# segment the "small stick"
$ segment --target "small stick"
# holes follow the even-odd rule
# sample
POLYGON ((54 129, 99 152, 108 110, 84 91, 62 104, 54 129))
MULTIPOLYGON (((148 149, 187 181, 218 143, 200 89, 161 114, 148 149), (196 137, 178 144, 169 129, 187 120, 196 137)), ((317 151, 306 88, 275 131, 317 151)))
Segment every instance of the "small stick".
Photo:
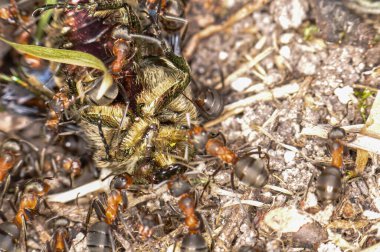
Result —
POLYGON ((218 118, 214 120, 210 121, 203 126, 207 129, 224 121, 228 118, 243 112, 244 111, 244 107, 251 106, 251 105, 261 101, 269 101, 275 99, 279 99, 287 97, 292 94, 297 93, 299 89, 299 84, 295 83, 291 83, 293 84, 289 84, 279 87, 275 88, 271 90, 262 92, 246 98, 237 102, 230 104, 225 107, 225 112, 218 118))

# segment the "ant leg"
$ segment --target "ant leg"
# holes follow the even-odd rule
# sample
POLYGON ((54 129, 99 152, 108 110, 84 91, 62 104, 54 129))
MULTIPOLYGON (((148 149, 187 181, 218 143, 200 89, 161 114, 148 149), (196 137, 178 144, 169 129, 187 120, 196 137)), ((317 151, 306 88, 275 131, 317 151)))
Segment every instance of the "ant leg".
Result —
POLYGON ((8 174, 8 175, 5 182, 3 186, 4 186, 4 187, 0 195, 0 209, 2 208, 3 202, 3 201, 5 194, 9 187, 11 179, 11 175, 8 174))
POLYGON ((24 216, 20 217, 22 218, 21 228, 20 237, 20 247, 21 251, 26 252, 27 252, 27 247, 26 230, 26 223, 25 218, 24 216))
POLYGON ((7 222, 8 220, 8 219, 3 212, 4 211, 0 211, 0 218, 4 221, 2 222, 7 222))
POLYGON ((8 204, 9 203, 11 208, 15 215, 18 211, 16 207, 15 204, 15 203, 10 200, 8 200, 8 204))
POLYGON ((167 202, 167 203, 173 212, 174 212, 178 215, 182 215, 182 213, 175 209, 171 203, 169 202, 167 202))
POLYGON ((94 203, 94 208, 96 213, 99 220, 104 219, 105 219, 106 215, 105 217, 105 211, 106 213, 104 206, 99 200, 95 200, 94 203))
POLYGON ((123 208, 126 209, 128 208, 128 202, 127 191, 124 189, 122 189, 121 192, 123 204, 123 208))
POLYGON ((133 241, 135 241, 135 239, 131 232, 130 232, 128 227, 124 219, 121 215, 122 210, 120 206, 117 208, 119 209, 117 215, 117 217, 121 223, 124 230, 125 234, 130 236, 133 241))
POLYGON ((236 189, 234 181, 234 169, 231 169, 230 175, 230 179, 231 187, 233 191, 236 191, 236 189))
POLYGON ((105 150, 106 154, 106 158, 104 159, 109 160, 110 156, 110 147, 107 142, 102 128, 102 122, 100 117, 99 116, 98 124, 98 128, 99 134, 103 143, 105 150))
POLYGON ((18 174, 22 166, 22 164, 25 162, 22 160, 20 160, 12 170, 11 174, 14 175, 18 174))
POLYGON ((45 208, 49 209, 49 210, 52 214, 53 212, 52 208, 48 205, 46 198, 44 198, 41 200, 45 207, 45 208))
POLYGON ((99 194, 98 197, 99 200, 102 205, 102 206, 106 206, 107 204, 107 196, 105 192, 103 192, 99 194))
POLYGON ((69 249, 69 245, 66 239, 63 240, 64 246, 64 252, 69 252, 70 250, 69 249))
POLYGON ((223 167, 221 164, 220 167, 216 169, 212 175, 208 177, 210 178, 208 180, 207 182, 203 188, 202 192, 199 198, 201 200, 205 191, 209 185, 211 181, 210 177, 211 178, 212 178, 218 174, 223 167))
POLYGON ((116 250, 115 241, 114 241, 112 232, 111 228, 108 228, 108 233, 111 245, 111 250, 112 252, 116 252, 116 250))
POLYGON ((100 204, 99 199, 95 198, 96 199, 92 199, 90 203, 86 218, 85 227, 86 225, 86 231, 87 233, 88 225, 89 224, 93 209, 95 208, 95 209, 97 216, 97 217, 100 222, 103 218, 104 220, 105 214, 104 214, 105 212, 104 207, 100 204), (96 206, 100 208, 97 210, 96 206), (102 211, 103 209, 103 213, 102 211))

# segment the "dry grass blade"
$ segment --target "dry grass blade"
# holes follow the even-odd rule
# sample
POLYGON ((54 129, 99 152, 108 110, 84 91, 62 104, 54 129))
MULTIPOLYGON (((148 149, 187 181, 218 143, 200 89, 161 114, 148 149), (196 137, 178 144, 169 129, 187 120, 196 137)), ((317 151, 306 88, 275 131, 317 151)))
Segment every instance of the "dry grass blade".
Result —
MULTIPOLYGON (((365 124, 360 133, 373 138, 373 139, 377 139, 376 144, 374 140, 368 143, 368 144, 373 146, 373 148, 378 150, 378 156, 380 152, 379 148, 380 144, 380 92, 377 92, 376 97, 371 109, 371 112, 365 124)), ((368 161, 369 156, 369 152, 374 152, 365 149, 359 148, 357 152, 356 164, 355 169, 356 174, 361 174, 364 170, 368 161)))
POLYGON ((16 43, 12 42, 0 37, 0 40, 7 44, 11 46, 16 50, 22 53, 30 55, 43 59, 55 62, 93 68, 103 71, 104 75, 102 82, 97 95, 97 99, 100 99, 106 92, 113 83, 112 76, 108 73, 108 69, 101 60, 94 56, 85 52, 70 50, 51 48, 41 46, 21 44, 16 43))
MULTIPOLYGON (((368 136, 358 133, 356 135, 354 140, 350 142, 343 142, 346 146, 350 148, 363 150, 363 151, 375 153, 375 154, 380 155, 380 148, 379 150, 380 143, 380 139, 375 138, 370 136, 368 136)), ((304 128, 301 132, 301 135, 308 136, 316 136, 322 138, 327 139, 327 135, 329 131, 329 127, 326 127, 326 125, 321 125, 317 126, 304 128)), ((358 127, 362 127, 364 125, 353 125, 355 126, 347 127, 342 127, 344 130, 349 129, 348 132, 356 132, 358 131, 358 127)))
POLYGON ((297 93, 299 89, 299 84, 295 83, 291 83, 280 87, 275 88, 271 90, 265 91, 246 98, 226 106, 224 114, 220 116, 220 117, 205 124, 205 127, 208 128, 218 124, 222 122, 228 118, 243 112, 244 108, 252 105, 258 102, 264 101, 268 101, 278 99, 282 99, 287 97, 292 94, 297 93))

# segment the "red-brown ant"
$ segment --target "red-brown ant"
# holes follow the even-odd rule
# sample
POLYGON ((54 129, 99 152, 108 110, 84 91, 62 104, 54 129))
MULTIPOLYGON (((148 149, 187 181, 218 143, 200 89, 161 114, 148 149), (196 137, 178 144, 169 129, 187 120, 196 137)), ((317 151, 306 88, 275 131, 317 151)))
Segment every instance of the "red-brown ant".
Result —
POLYGON ((119 221, 123 224, 126 232, 129 233, 127 229, 121 214, 128 206, 128 200, 126 190, 129 188, 133 181, 131 175, 124 173, 114 177, 110 184, 111 191, 107 197, 93 200, 87 215, 86 222, 86 227, 90 220, 92 209, 95 209, 97 216, 100 221, 91 225, 87 232, 87 246, 90 251, 100 248, 108 248, 115 252, 115 246, 112 235, 111 228, 119 221))
POLYGON ((344 147, 341 142, 342 139, 346 137, 346 132, 341 127, 335 127, 331 129, 328 135, 330 141, 330 150, 332 155, 332 159, 331 166, 326 167, 319 176, 317 180, 316 189, 316 193, 318 198, 323 204, 327 204, 333 202, 338 199, 341 193, 342 187, 342 177, 343 159, 344 147))
POLYGON ((189 232, 182 240, 181 249, 183 251, 208 251, 207 243, 200 233, 203 225, 198 213, 194 210, 196 205, 194 198, 190 193, 191 189, 191 185, 186 181, 184 177, 180 176, 176 176, 171 179, 168 184, 168 188, 173 196, 179 198, 178 203, 179 208, 185 216, 185 223, 188 228, 189 232))
POLYGON ((249 185, 257 188, 261 188, 267 183, 269 176, 268 165, 269 167, 269 158, 267 154, 261 152, 260 147, 257 151, 249 153, 241 157, 235 152, 230 149, 225 145, 225 141, 221 141, 220 139, 210 137, 210 134, 201 126, 194 126, 188 131, 189 137, 189 141, 198 152, 204 152, 209 155, 217 157, 225 163, 234 166, 233 172, 241 181, 249 185), (248 155, 251 154, 264 154, 267 160, 267 164, 260 158, 256 159, 248 155))

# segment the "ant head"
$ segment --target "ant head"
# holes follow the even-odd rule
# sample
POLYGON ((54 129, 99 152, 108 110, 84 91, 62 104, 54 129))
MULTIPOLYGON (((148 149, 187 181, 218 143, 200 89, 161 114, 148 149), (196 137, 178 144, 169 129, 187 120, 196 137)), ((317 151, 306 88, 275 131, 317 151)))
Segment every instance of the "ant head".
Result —
POLYGON ((112 180, 110 184, 110 189, 115 189, 120 190, 129 188, 129 186, 133 184, 133 180, 131 176, 127 173, 121 173, 123 174, 116 175, 112 180))
POLYGON ((55 216, 46 221, 46 225, 48 229, 55 229, 63 227, 68 227, 70 223, 70 220, 63 216, 55 216))
POLYGON ((268 181, 269 175, 269 171, 267 170, 266 163, 260 158, 256 159, 252 157, 248 156, 239 159, 234 170, 235 175, 239 178, 242 182, 254 187, 259 188, 263 187, 268 181))
POLYGON ((12 152, 16 152, 17 153, 21 151, 22 147, 20 143, 15 139, 10 139, 5 142, 4 142, 2 146, 1 146, 3 150, 8 150, 12 152))
POLYGON ((50 188, 50 186, 42 180, 40 179, 34 179, 27 182, 24 189, 24 193, 31 193, 35 194, 39 196, 43 196, 46 195, 50 188))
POLYGON ((180 176, 178 176, 169 181, 168 186, 171 193, 174 197, 178 197, 184 194, 189 193, 191 189, 191 185, 182 177, 180 176))
POLYGON ((194 148, 200 152, 202 152, 205 148, 206 144, 209 139, 209 137, 207 131, 201 126, 193 126, 189 132, 190 140, 190 141, 194 146, 194 148))
POLYGON ((342 139, 345 137, 346 137, 346 133, 344 129, 339 127, 333 127, 329 133, 328 136, 329 139, 335 141, 333 140, 342 139))

